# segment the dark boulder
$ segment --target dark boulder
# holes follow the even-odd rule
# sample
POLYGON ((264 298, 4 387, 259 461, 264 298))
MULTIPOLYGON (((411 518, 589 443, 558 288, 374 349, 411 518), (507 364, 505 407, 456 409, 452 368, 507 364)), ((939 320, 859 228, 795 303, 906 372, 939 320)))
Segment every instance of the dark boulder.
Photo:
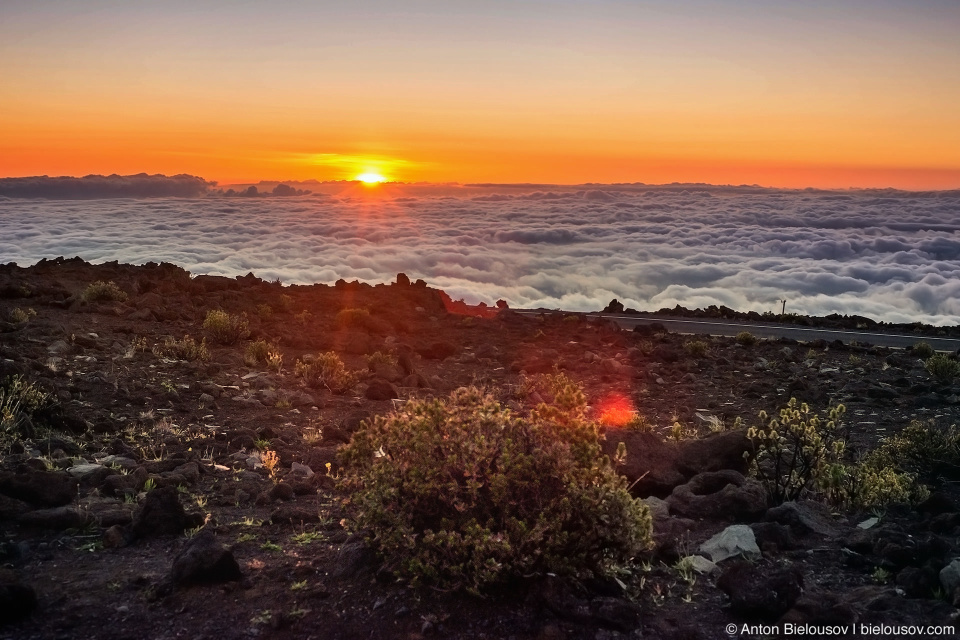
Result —
POLYGON ((242 579, 242 575, 238 564, 232 553, 218 541, 212 531, 203 530, 191 539, 174 560, 171 571, 171 578, 174 584, 181 585, 218 583, 242 579))
POLYGON ((773 568, 756 566, 746 562, 736 562, 727 568, 721 575, 716 586, 730 597, 730 608, 733 613, 746 619, 770 622, 777 620, 791 608, 803 592, 803 575, 797 567, 773 568))
POLYGON ((137 511, 133 520, 133 532, 137 538, 165 535, 179 535, 189 526, 190 522, 179 500, 178 492, 174 486, 167 486, 154 489, 147 493, 143 503, 137 511))

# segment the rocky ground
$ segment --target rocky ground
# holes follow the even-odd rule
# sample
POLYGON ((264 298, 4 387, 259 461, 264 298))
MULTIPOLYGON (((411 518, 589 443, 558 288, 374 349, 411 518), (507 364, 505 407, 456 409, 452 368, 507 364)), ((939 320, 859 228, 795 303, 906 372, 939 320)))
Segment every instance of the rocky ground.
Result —
POLYGON ((49 393, 56 402, 3 436, 0 452, 0 638, 598 638, 716 638, 769 636, 786 625, 958 625, 960 493, 950 474, 932 480, 931 497, 920 505, 866 513, 837 513, 815 502, 790 503, 769 509, 756 481, 744 477, 750 444, 735 418, 754 424, 761 408, 773 413, 792 396, 819 408, 843 401, 851 448, 866 450, 915 419, 946 425, 956 423, 960 407, 957 386, 932 379, 915 353, 858 345, 764 341, 745 346, 732 339, 684 336, 659 331, 627 332, 571 314, 532 318, 458 304, 421 282, 385 285, 283 286, 254 278, 192 277, 174 265, 101 265, 60 259, 25 268, 0 265, 0 380, 16 374, 49 393), (622 470, 654 512, 655 546, 622 581, 577 583, 536 575, 486 598, 412 588, 382 569, 375 554, 342 524, 350 515, 337 486, 337 450, 367 417, 388 412, 405 399, 445 394, 460 385, 483 385, 521 412, 540 401, 533 377, 557 367, 582 384, 597 418, 636 408, 649 429, 606 428, 605 447, 612 453, 624 441, 628 455, 622 470), (360 382, 341 393, 306 385, 294 365, 328 351, 336 352, 360 382), (246 314, 250 334, 235 344, 222 345, 202 326, 209 311, 246 314), (127 299, 86 302, 81 295, 95 281, 115 282, 127 299), (169 346, 186 335, 209 340, 206 361, 169 346), (272 359, 256 358, 248 346, 259 339, 269 343, 272 359))

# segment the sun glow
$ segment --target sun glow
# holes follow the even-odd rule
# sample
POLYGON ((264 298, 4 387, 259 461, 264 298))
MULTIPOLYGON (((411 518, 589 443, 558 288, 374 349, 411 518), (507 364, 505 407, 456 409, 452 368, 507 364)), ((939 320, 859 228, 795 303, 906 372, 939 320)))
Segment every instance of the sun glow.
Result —
POLYGON ((382 183, 387 181, 386 177, 380 174, 372 172, 368 172, 357 175, 355 179, 362 182, 366 184, 371 184, 382 183))

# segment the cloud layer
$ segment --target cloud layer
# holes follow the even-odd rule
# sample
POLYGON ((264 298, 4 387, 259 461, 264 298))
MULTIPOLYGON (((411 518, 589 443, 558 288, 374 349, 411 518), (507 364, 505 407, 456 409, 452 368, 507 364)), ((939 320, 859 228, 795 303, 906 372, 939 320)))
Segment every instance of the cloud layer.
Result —
POLYGON ((288 283, 331 282, 339 278, 386 282, 402 271, 470 302, 506 299, 511 306, 598 310, 615 298, 636 309, 722 304, 741 310, 779 310, 778 299, 786 299, 788 312, 858 314, 891 322, 960 323, 960 193, 775 191, 752 188, 609 186, 574 188, 483 185, 430 187, 413 185, 388 189, 375 198, 346 188, 311 197, 267 200, 223 198, 44 202, 0 199, 0 261, 29 265, 42 258, 79 256, 90 261, 173 262, 196 274, 254 274, 288 283))

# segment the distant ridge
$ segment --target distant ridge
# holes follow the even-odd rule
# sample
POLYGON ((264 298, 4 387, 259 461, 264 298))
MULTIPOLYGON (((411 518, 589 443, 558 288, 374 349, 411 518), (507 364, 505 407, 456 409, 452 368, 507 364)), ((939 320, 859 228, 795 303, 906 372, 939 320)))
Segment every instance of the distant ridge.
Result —
POLYGON ((205 195, 208 189, 217 184, 198 177, 186 174, 170 176, 159 174, 149 175, 145 173, 125 176, 117 175, 89 175, 81 177, 63 176, 59 177, 37 176, 0 179, 0 196, 14 198, 79 199, 177 197, 196 197, 205 195))

